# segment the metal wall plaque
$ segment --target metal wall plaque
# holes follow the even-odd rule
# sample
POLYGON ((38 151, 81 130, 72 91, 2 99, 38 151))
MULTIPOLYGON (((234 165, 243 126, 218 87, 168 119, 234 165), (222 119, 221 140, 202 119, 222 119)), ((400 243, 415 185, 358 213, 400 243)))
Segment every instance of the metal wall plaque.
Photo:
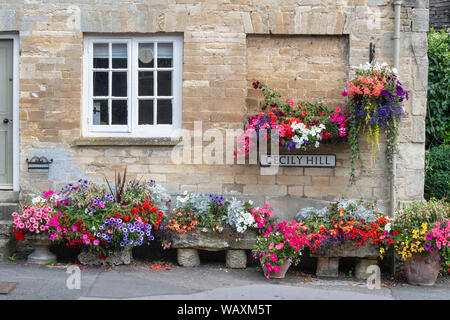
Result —
POLYGON ((284 167, 336 167, 336 155, 332 154, 324 155, 281 155, 262 155, 260 158, 260 165, 264 167, 276 165, 284 167))

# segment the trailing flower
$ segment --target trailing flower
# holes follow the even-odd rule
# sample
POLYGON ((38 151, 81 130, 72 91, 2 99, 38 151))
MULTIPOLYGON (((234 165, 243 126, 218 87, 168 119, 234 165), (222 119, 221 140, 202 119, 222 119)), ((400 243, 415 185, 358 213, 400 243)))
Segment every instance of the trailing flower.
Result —
POLYGON ((273 225, 274 218, 273 217, 273 208, 269 206, 270 205, 266 203, 263 207, 257 207, 252 209, 250 213, 253 217, 256 224, 256 227, 259 232, 264 232, 266 231, 268 227, 273 225))
POLYGON ((398 131, 398 126, 401 118, 406 113, 402 107, 403 101, 408 99, 408 93, 404 90, 396 74, 396 70, 385 64, 368 64, 357 67, 352 67, 350 72, 354 77, 346 83, 346 88, 343 90, 342 95, 348 97, 348 106, 351 118, 350 125, 351 162, 352 168, 350 179, 353 184, 356 180, 356 160, 358 159, 362 169, 364 166, 361 160, 358 139, 358 135, 360 131, 365 132, 367 140, 371 148, 374 160, 379 143, 379 137, 381 131, 385 132, 387 137, 387 153, 388 161, 391 165, 393 155, 396 151, 398 131))
MULTIPOLYGON (((155 182, 143 183, 135 180, 127 181, 123 180, 120 189, 120 196, 114 195, 108 192, 105 186, 95 184, 82 179, 76 184, 67 184, 58 195, 54 210, 56 212, 48 223, 49 238, 56 241, 62 241, 68 246, 84 245, 98 252, 100 256, 104 257, 116 251, 142 245, 145 240, 150 241, 154 239, 151 233, 153 229, 158 229, 163 222, 164 214, 153 201, 154 196, 152 187, 155 182)), ((155 197, 161 204, 161 198, 155 197)))
MULTIPOLYGON (((424 255, 437 254, 441 257, 442 269, 445 272, 450 273, 450 205, 446 201, 433 199, 427 202, 413 202, 406 208, 397 210, 394 216, 394 219, 383 241, 385 248, 392 248, 404 261, 416 254, 420 254, 424 255)), ((382 247, 383 254, 385 249, 382 247)))
POLYGON ((259 136, 263 130, 267 130, 267 134, 262 139, 270 140, 270 130, 278 130, 278 135, 276 143, 287 148, 288 150, 297 149, 306 149, 310 147, 318 148, 322 142, 339 141, 347 136, 349 119, 348 113, 345 108, 339 107, 332 111, 328 110, 325 106, 321 104, 301 103, 296 105, 291 99, 286 99, 284 102, 279 99, 280 95, 262 82, 257 81, 252 84, 255 89, 261 89, 264 95, 263 111, 255 115, 248 118, 248 124, 243 134, 238 137, 238 148, 236 156, 245 156, 249 154, 250 147, 256 146, 259 136))
POLYGON ((308 235, 310 242, 310 247, 312 252, 317 253, 332 252, 349 243, 356 247, 363 246, 365 243, 380 244, 386 235, 384 229, 390 222, 389 218, 380 214, 375 203, 368 203, 361 200, 357 201, 353 200, 337 199, 326 207, 318 210, 310 207, 302 209, 294 218, 308 227, 308 235))
POLYGON ((290 222, 283 222, 276 225, 275 227, 269 226, 264 234, 257 237, 257 242, 252 251, 254 259, 259 259, 261 263, 267 270, 266 277, 269 278, 271 274, 276 274, 280 272, 280 267, 284 262, 289 261, 295 264, 299 263, 304 248, 310 244, 306 233, 307 227, 295 221, 290 222))
POLYGON ((12 224, 13 232, 15 235, 16 240, 21 241, 25 240, 25 234, 33 234, 46 233, 48 229, 48 224, 51 220, 54 214, 54 210, 51 202, 46 199, 47 197, 43 198, 41 197, 37 197, 32 200, 33 205, 26 205, 22 207, 22 213, 14 212, 12 213, 13 219, 13 226, 12 224))
POLYGON ((220 233, 227 232, 230 236, 239 238, 243 233, 250 229, 262 232, 268 226, 272 224, 273 218, 273 209, 267 203, 262 207, 254 207, 252 200, 245 202, 235 198, 227 199, 220 195, 184 192, 182 196, 178 196, 175 207, 167 218, 167 222, 163 228, 178 235, 188 232, 195 235, 195 230, 202 227, 209 228, 220 233))

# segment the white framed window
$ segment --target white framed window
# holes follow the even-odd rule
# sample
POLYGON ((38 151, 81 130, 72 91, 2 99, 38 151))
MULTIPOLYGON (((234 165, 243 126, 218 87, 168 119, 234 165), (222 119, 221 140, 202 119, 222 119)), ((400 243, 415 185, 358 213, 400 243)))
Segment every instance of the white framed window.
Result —
POLYGON ((84 43, 84 67, 83 136, 90 137, 172 137, 176 129, 181 128, 182 64, 183 40, 182 36, 147 36, 125 37, 101 37, 87 36, 84 43))

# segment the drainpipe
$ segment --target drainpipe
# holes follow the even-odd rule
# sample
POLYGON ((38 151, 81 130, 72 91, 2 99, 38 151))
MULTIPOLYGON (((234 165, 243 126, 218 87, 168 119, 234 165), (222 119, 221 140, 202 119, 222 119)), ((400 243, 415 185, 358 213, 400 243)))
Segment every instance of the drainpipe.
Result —
MULTIPOLYGON (((394 12, 394 36, 393 34, 394 47, 393 66, 398 72, 399 68, 400 40, 400 19, 402 0, 393 0, 394 12)), ((393 216, 395 211, 396 205, 396 192, 395 187, 396 165, 397 164, 395 152, 392 158, 392 168, 390 186, 390 215, 393 216)), ((390 266, 391 275, 395 275, 396 267, 395 255, 393 255, 392 262, 390 266)))
MULTIPOLYGON (((400 41, 400 19, 402 0, 393 0, 394 12, 394 34, 393 36, 394 46, 393 67, 398 70, 399 70, 400 41)), ((392 168, 390 186, 390 215, 393 217, 396 206, 396 192, 395 187, 396 165, 396 158, 395 153, 392 158, 392 168)))

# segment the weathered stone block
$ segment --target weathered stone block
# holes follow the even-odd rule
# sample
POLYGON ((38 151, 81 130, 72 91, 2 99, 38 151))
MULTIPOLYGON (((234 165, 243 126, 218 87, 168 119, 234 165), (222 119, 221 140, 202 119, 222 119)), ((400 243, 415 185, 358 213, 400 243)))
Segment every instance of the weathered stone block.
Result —
POLYGON ((172 248, 191 248, 203 250, 209 250, 216 251, 228 249, 252 249, 256 242, 256 233, 252 231, 247 231, 239 238, 231 237, 225 230, 221 233, 207 228, 201 228, 195 231, 195 235, 184 233, 181 237, 177 237, 172 240, 172 248))
POLYGON ((84 265, 97 265, 112 266, 125 264, 126 265, 130 264, 133 260, 132 253, 132 249, 127 249, 119 251, 114 252, 108 256, 104 259, 100 259, 97 252, 87 249, 83 249, 78 256, 79 262, 84 265))
POLYGON ((367 273, 367 270, 369 266, 374 265, 378 266, 378 260, 374 259, 358 259, 358 261, 355 267, 355 277, 360 280, 367 280, 371 273, 367 273))
POLYGON ((245 250, 236 250, 230 249, 226 251, 226 266, 229 268, 246 268, 247 262, 247 255, 245 250))
POLYGON ((187 249, 189 248, 183 249, 179 248, 178 250, 177 248, 177 260, 180 265, 184 267, 195 267, 200 265, 200 261, 199 254, 197 249, 187 249))
POLYGON ((429 10, 424 8, 414 8, 411 10, 412 30, 412 31, 419 32, 428 32, 429 30, 429 10))
POLYGON ((338 258, 319 257, 321 258, 318 258, 317 263, 316 275, 320 277, 338 277, 339 273, 339 258, 338 258))
POLYGON ((379 255, 379 251, 377 246, 366 241, 362 246, 355 246, 353 242, 345 242, 342 246, 338 247, 333 250, 330 249, 316 253, 311 254, 312 257, 346 257, 369 258, 377 258, 379 255))
POLYGON ((13 251, 12 246, 12 242, 9 240, 11 239, 0 238, 0 262, 4 262, 9 260, 8 259, 11 255, 13 251))

